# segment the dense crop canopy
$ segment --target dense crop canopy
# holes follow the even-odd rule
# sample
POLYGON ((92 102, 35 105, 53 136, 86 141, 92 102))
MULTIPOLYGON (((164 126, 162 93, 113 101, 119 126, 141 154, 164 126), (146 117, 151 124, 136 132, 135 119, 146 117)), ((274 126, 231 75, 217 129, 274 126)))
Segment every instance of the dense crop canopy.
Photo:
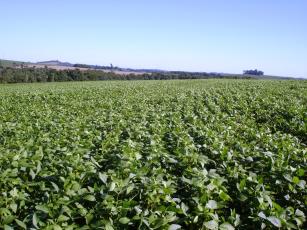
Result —
POLYGON ((15 85, 0 85, 0 228, 9 229, 168 229, 275 229, 302 229, 306 227, 307 195, 306 191, 307 133, 307 81, 197 80, 183 81, 86 82, 15 85))

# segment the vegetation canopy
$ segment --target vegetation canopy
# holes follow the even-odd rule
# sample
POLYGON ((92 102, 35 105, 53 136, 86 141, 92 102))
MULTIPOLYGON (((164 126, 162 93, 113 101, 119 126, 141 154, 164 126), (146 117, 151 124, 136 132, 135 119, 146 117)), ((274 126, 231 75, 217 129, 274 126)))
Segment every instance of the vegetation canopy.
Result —
POLYGON ((306 192, 307 128, 307 81, 215 80, 184 80, 178 81, 84 82, 0 85, 0 229, 167 229, 171 230, 182 229, 306 229, 307 196, 306 192))

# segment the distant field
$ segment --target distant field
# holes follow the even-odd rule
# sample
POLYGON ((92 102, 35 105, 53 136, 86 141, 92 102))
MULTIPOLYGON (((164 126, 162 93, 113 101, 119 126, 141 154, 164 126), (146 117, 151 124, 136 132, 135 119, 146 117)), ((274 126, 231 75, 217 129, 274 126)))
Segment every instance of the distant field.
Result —
POLYGON ((173 80, 175 81, 83 82, 0 85, 0 229, 158 229, 244 229, 305 228, 307 207, 306 178, 307 154, 307 81, 218 80, 173 80))
MULTIPOLYGON (((21 68, 22 63, 25 67, 45 68, 46 67, 51 69, 60 70, 74 70, 78 69, 82 71, 93 70, 95 69, 86 68, 74 67, 70 66, 52 65, 37 64, 33 63, 17 61, 10 60, 6 60, 0 59, 0 66, 5 67, 17 68, 21 68)), ((147 72, 137 71, 126 71, 112 70, 114 71, 108 70, 103 70, 101 69, 97 71, 110 72, 112 72, 116 74, 126 75, 131 74, 140 75, 144 74, 147 72)), ((147 73, 147 74, 151 74, 149 73, 147 73)))
MULTIPOLYGON (((60 70, 74 70, 79 69, 81 71, 94 70, 89 68, 72 67, 66 66, 49 65, 31 64, 30 64, 26 66, 30 67, 43 68, 47 67, 51 69, 60 70)), ((116 74, 128 75, 129 74, 141 75, 145 73, 145 72, 126 71, 112 70, 114 71, 108 70, 104 70, 100 69, 96 71, 111 72, 112 72, 116 74)))
POLYGON ((6 60, 0 59, 0 66, 7 67, 15 67, 16 65, 27 64, 27 62, 14 61, 10 60, 6 60))

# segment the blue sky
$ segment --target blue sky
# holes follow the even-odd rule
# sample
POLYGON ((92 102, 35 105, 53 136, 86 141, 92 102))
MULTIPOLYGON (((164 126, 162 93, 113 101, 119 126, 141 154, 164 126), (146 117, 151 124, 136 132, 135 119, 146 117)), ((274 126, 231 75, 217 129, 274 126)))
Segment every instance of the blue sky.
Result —
POLYGON ((0 0, 1 11, 0 16, 1 27, 0 42, 0 58, 28 61, 35 61, 55 59, 71 62, 106 65, 113 64, 121 67, 144 68, 157 68, 171 70, 177 70, 240 73, 245 69, 256 68, 263 70, 266 74, 301 77, 307 75, 307 1, 303 0, 128 0, 61 0, 44 1, 38 0, 0 0))

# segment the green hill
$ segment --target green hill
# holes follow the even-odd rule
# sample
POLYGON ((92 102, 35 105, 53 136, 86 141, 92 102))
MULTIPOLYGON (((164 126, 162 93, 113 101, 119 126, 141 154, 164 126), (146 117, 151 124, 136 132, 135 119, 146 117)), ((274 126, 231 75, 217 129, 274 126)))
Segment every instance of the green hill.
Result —
POLYGON ((29 62, 23 62, 19 61, 9 60, 0 59, 0 66, 7 67, 13 67, 17 65, 25 64, 29 64, 29 62))

